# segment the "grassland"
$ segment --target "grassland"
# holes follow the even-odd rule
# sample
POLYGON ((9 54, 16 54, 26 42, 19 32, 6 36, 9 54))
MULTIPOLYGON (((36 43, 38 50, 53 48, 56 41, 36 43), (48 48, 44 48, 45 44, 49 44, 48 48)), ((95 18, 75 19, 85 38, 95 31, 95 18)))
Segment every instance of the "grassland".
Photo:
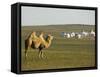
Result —
POLYGON ((22 36, 21 41, 22 39, 21 44, 22 48, 21 55, 22 53, 21 59, 22 63, 21 64, 21 69, 24 70, 33 70, 50 69, 65 68, 69 68, 86 67, 91 67, 95 65, 95 41, 93 40, 87 39, 89 38, 83 39, 78 39, 72 38, 68 39, 61 36, 61 32, 80 32, 84 29, 86 31, 91 31, 89 30, 94 29, 94 26, 92 25, 83 25, 85 26, 79 25, 50 25, 48 26, 23 26, 22 29, 22 36), (31 49, 28 51, 28 55, 27 60, 25 60, 24 49, 25 51, 24 45, 24 41, 27 37, 32 31, 36 31, 38 35, 42 31, 46 34, 51 34, 55 37, 54 38, 52 42, 52 44, 48 49, 44 49, 43 51, 46 56, 44 59, 39 59, 38 56, 38 50, 35 50, 31 49))

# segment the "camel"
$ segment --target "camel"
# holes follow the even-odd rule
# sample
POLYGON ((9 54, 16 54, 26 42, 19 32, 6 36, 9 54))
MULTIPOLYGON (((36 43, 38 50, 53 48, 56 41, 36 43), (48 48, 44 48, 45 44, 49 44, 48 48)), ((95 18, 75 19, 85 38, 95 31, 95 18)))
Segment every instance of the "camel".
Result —
POLYGON ((39 58, 43 58, 43 54, 42 50, 45 48, 48 48, 51 44, 51 42, 53 38, 54 37, 49 34, 46 36, 46 38, 43 37, 44 35, 43 31, 38 38, 37 34, 36 36, 36 32, 32 32, 29 36, 25 41, 25 57, 27 57, 27 52, 29 48, 38 49, 39 49, 39 55, 38 53, 39 58))

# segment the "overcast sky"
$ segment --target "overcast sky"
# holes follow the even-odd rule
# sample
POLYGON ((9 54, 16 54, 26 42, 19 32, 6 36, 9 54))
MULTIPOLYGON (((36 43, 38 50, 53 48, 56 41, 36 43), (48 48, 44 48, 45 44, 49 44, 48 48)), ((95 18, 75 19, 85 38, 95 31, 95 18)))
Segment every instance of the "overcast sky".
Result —
POLYGON ((58 24, 85 24, 94 25, 95 23, 95 11, 93 10, 85 10, 71 9, 65 9, 53 8, 49 8, 35 7, 22 6, 21 9, 21 18, 22 24, 23 26, 34 25, 43 25, 58 24))

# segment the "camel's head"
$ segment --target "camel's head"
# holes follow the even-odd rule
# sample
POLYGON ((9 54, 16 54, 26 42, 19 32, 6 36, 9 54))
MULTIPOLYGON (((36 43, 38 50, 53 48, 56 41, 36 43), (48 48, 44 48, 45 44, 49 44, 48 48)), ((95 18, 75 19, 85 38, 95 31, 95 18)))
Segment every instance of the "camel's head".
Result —
POLYGON ((53 40, 53 36, 49 34, 47 36, 48 41, 49 40, 53 40))

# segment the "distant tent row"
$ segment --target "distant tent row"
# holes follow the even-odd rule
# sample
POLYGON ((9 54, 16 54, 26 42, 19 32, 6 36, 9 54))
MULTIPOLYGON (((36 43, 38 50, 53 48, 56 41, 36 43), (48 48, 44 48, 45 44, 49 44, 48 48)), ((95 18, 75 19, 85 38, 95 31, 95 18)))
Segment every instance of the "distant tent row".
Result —
POLYGON ((83 30, 82 32, 61 32, 61 36, 67 38, 75 38, 80 39, 88 37, 93 38, 95 38, 95 33, 92 29, 90 32, 87 32, 83 30))

